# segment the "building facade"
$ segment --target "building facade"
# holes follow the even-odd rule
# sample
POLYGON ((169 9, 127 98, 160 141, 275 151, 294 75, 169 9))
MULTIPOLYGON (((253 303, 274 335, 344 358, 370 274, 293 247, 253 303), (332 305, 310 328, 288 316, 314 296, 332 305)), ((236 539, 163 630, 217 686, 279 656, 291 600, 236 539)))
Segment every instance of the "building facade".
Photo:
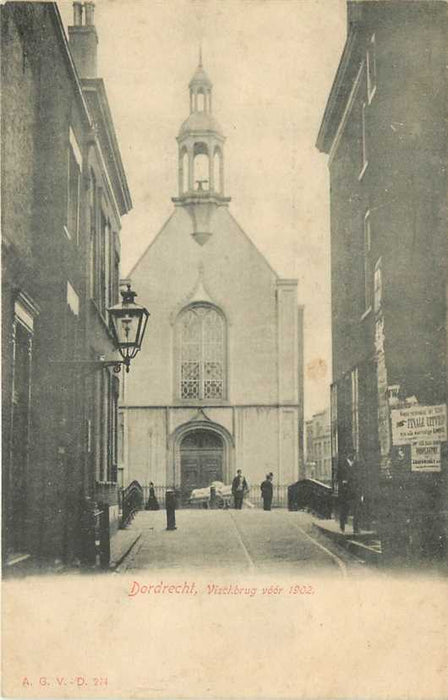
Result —
POLYGON ((118 300, 120 241, 120 219, 132 206, 103 82, 96 74, 97 35, 94 24, 94 3, 74 3, 74 22, 68 43, 56 3, 6 2, 2 7, 2 224, 3 492, 3 552, 6 563, 31 555, 40 560, 81 560, 85 551, 86 511, 100 501, 111 506, 112 529, 117 522, 116 453, 118 380, 95 362, 114 351, 105 310, 118 300))
POLYGON ((315 479, 327 484, 332 484, 332 463, 331 440, 330 411, 331 410, 327 409, 312 416, 312 419, 306 422, 306 477, 315 479))
POLYGON ((447 388, 447 124, 446 120, 447 6, 443 2, 348 2, 348 35, 318 135, 317 148, 329 156, 331 227, 332 340, 333 350, 332 428, 334 482, 337 490, 338 468, 352 449, 357 454, 366 510, 371 510, 370 516, 380 517, 381 505, 390 498, 403 513, 441 513, 446 508, 447 478, 446 444, 440 436, 435 439, 438 463, 419 470, 413 456, 418 437, 431 441, 428 431, 403 445, 392 432, 393 411, 414 404, 446 412, 447 388))
POLYGON ((151 310, 150 328, 144 351, 134 362, 133 370, 123 385, 122 414, 122 445, 123 483, 137 479, 143 486, 152 481, 157 485, 174 487, 187 497, 193 488, 209 486, 215 479, 229 484, 237 468, 241 468, 252 485, 259 484, 269 470, 273 472, 276 485, 286 485, 296 480, 302 463, 301 428, 303 417, 302 338, 302 310, 297 303, 297 280, 280 279, 231 215, 224 187, 224 135, 212 112, 212 83, 200 64, 189 85, 190 115, 181 126, 178 137, 178 191, 172 214, 129 275, 139 293, 139 301, 151 310))

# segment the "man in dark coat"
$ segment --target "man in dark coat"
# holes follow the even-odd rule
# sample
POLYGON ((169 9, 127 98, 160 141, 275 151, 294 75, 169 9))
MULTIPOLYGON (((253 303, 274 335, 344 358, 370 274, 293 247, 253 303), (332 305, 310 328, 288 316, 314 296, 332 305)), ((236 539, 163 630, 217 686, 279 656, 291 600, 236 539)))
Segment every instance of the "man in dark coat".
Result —
POLYGON ((355 451, 350 451, 345 461, 341 466, 339 470, 338 480, 339 486, 339 509, 340 529, 344 533, 350 511, 353 513, 353 531, 355 535, 360 532, 364 503, 364 498, 362 484, 362 464, 358 459, 355 451))
POLYGON ((362 462, 355 457, 353 462, 351 476, 351 487, 350 489, 352 501, 353 521, 353 533, 358 535, 361 529, 361 524, 363 516, 364 503, 363 486, 363 477, 362 479, 363 469, 362 462))
POLYGON ((238 468, 236 475, 233 480, 232 485, 232 492, 234 499, 234 503, 235 509, 242 509, 242 505, 244 497, 248 490, 248 486, 245 478, 242 474, 242 470, 238 468))
POLYGON ((262 482, 260 488, 263 501, 263 510, 270 511, 271 509, 273 494, 273 486, 272 481, 273 477, 272 473, 266 474, 266 479, 262 482))
POLYGON ((355 458, 355 454, 351 450, 348 454, 346 459, 339 468, 338 477, 338 488, 339 516, 340 528, 342 532, 345 532, 345 527, 347 523, 352 497, 351 493, 353 473, 353 467, 355 458))

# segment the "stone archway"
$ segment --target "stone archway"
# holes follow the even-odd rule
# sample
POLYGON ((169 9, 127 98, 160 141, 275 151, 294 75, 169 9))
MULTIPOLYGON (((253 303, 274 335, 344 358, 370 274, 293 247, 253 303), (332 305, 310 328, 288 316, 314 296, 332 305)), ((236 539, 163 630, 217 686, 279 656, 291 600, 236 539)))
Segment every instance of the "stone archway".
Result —
POLYGON ((170 457, 167 476, 167 484, 171 484, 177 489, 181 489, 182 485, 189 486, 193 483, 193 479, 197 479, 200 485, 191 487, 209 486, 211 482, 202 484, 209 477, 211 481, 220 480, 228 484, 234 469, 234 444, 231 434, 222 426, 211 421, 201 412, 202 415, 178 427, 170 437, 170 457), (196 469, 197 475, 191 474, 187 478, 187 471, 194 472, 196 469), (214 478, 219 474, 221 478, 214 478))

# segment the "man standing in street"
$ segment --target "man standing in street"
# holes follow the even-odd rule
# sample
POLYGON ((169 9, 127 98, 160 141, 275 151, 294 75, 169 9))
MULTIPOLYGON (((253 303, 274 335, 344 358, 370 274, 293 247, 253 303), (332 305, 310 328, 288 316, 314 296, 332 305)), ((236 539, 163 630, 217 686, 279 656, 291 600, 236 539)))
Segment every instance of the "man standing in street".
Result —
POLYGON ((339 469, 338 480, 339 521, 341 530, 344 534, 350 510, 351 501, 352 473, 355 457, 354 451, 350 451, 348 454, 346 459, 339 469))
POLYGON ((353 513, 353 533, 358 535, 360 531, 364 502, 364 498, 362 486, 361 464, 358 460, 356 454, 352 449, 349 453, 339 472, 339 509, 340 529, 344 533, 350 511, 353 513))
POLYGON ((361 524, 363 516, 364 504, 364 498, 362 484, 363 484, 362 475, 362 463, 355 455, 351 470, 351 492, 353 516, 353 534, 359 534, 361 528, 361 524))
POLYGON ((232 492, 234 499, 234 503, 235 509, 242 509, 242 505, 245 493, 248 491, 248 486, 245 478, 242 474, 242 470, 238 468, 236 475, 233 480, 232 485, 232 492))
POLYGON ((263 510, 270 511, 271 509, 273 494, 273 486, 272 482, 273 476, 272 472, 266 475, 266 479, 262 482, 260 488, 263 501, 263 510))

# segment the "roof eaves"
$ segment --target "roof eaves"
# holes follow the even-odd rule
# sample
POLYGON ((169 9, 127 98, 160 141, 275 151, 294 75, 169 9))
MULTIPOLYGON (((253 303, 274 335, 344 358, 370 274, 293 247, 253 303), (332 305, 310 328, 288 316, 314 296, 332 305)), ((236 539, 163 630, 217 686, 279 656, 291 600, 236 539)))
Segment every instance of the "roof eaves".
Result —
POLYGON ((126 278, 130 279, 149 251, 163 233, 167 227, 173 217, 177 211, 175 207, 161 228, 158 232, 150 242, 145 249, 126 276, 126 278))
POLYGON ((267 266, 277 282, 281 279, 279 275, 272 266, 265 256, 259 249, 251 238, 245 231, 235 218, 231 212, 227 209, 228 214, 238 228, 258 255, 264 262, 266 266, 267 266))
POLYGON ((326 106, 316 142, 316 146, 319 151, 326 153, 330 151, 333 139, 337 129, 336 119, 338 112, 343 111, 343 106, 341 98, 344 94, 344 89, 348 95, 350 91, 347 85, 347 79, 353 66, 353 61, 355 54, 355 49, 358 42, 359 32, 356 26, 352 25, 348 34, 340 61, 326 106))
POLYGON ((124 208, 122 215, 129 212, 132 208, 132 201, 124 167, 122 160, 117 137, 103 79, 101 78, 90 78, 82 80, 82 86, 84 91, 94 91, 97 95, 98 101, 110 146, 115 166, 119 179, 121 185, 124 208))

